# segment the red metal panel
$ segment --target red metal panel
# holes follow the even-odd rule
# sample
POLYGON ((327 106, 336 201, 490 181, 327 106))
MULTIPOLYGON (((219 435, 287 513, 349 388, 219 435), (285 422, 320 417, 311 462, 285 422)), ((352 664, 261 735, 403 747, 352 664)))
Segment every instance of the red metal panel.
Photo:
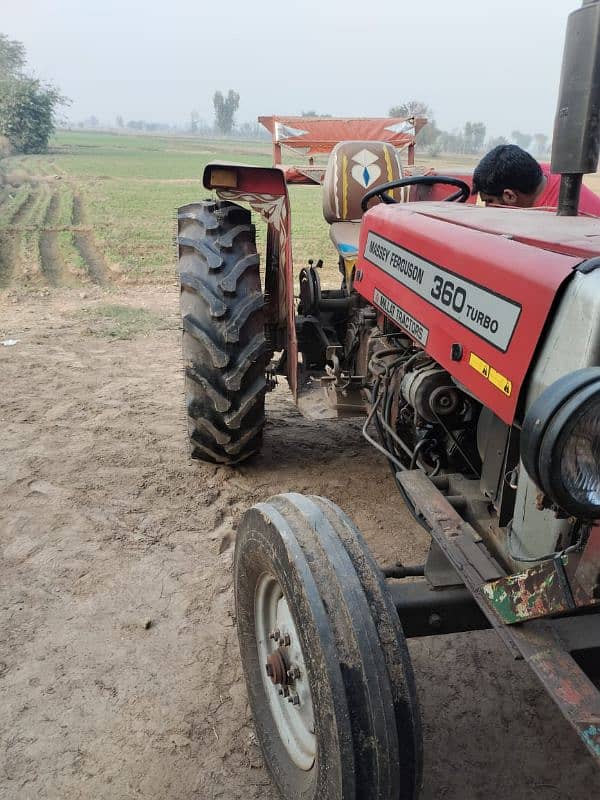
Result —
POLYGON ((289 198, 284 173, 280 168, 267 168, 216 162, 207 165, 204 171, 203 182, 206 189, 215 189, 220 198, 236 202, 246 202, 265 219, 269 228, 275 232, 275 236, 267 236, 267 243, 276 242, 279 253, 275 254, 267 252, 267 259, 277 257, 280 279, 276 315, 281 321, 285 320, 287 347, 287 377, 294 399, 297 395, 297 368, 298 356, 295 323, 292 246, 291 241, 291 218, 289 198), (219 176, 219 170, 221 175, 225 175, 227 182, 222 186, 215 182, 214 176, 219 176), (235 179, 233 183, 227 179, 227 171, 235 172, 235 179))
POLYGON ((419 208, 419 212, 458 225, 504 236, 531 246, 578 257, 582 259, 600 255, 600 219, 588 216, 568 217, 559 217, 552 210, 533 208, 529 209, 494 206, 486 207, 454 203, 423 203, 419 208))
MULTIPOLYGON (((378 205, 363 217, 359 247, 357 290, 372 304, 382 306, 375 302, 375 291, 380 292, 407 315, 405 328, 424 345, 427 352, 508 425, 513 422, 520 392, 557 291, 581 259, 539 249, 498 234, 454 224, 434 216, 437 208, 443 217, 450 203, 378 205), (455 286, 460 279, 467 286, 461 315, 429 296, 427 280, 429 267, 424 263, 424 272, 416 266, 419 257, 433 266, 430 272, 444 275, 455 286), (409 253, 400 265, 397 249, 390 257, 390 262, 400 267, 386 270, 382 266, 387 244, 378 254, 372 249, 365 253, 367 241, 393 243, 409 253), (453 345, 460 345, 463 355, 458 362, 452 358, 453 345), (496 307, 501 324, 492 332, 496 307), (493 310, 480 317, 478 307, 493 310)), ((435 290, 440 296, 441 284, 435 290)))
POLYGON ((274 158, 281 154, 280 145, 299 150, 308 155, 320 153, 329 153, 338 142, 356 140, 387 141, 399 149, 415 143, 415 121, 420 129, 426 124, 427 119, 410 117, 402 118, 329 118, 274 116, 261 116, 257 120, 271 132, 274 146, 280 150, 274 150, 274 158))
POLYGON ((223 188, 213 179, 213 171, 219 171, 223 172, 234 171, 236 176, 236 182, 234 187, 229 182, 222 187, 229 188, 242 192, 248 192, 262 194, 283 195, 287 194, 284 175, 281 169, 277 167, 259 167, 251 165, 237 164, 225 162, 212 162, 206 165, 203 175, 203 186, 208 189, 216 189, 223 188))

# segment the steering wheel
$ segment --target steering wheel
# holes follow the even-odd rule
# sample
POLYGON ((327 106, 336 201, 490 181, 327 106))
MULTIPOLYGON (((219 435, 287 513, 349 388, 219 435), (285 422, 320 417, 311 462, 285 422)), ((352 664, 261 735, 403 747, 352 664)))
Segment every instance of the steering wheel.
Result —
POLYGON ((471 193, 471 189, 467 183, 459 179, 447 176, 434 176, 414 176, 398 179, 394 181, 382 184, 367 192, 363 197, 361 203, 362 212, 366 211, 369 201, 377 196, 383 203, 392 204, 399 202, 385 193, 391 190, 400 187, 415 185, 427 185, 442 184, 456 187, 460 190, 445 198, 445 201, 457 201, 463 203, 468 199, 471 193))

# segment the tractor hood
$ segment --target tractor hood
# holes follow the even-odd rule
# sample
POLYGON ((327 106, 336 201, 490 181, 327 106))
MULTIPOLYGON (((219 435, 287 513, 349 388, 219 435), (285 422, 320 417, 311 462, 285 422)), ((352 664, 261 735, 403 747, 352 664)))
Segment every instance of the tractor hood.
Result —
POLYGON ((517 412, 519 397, 557 295, 578 266, 600 255, 600 220, 582 217, 560 218, 546 211, 477 207, 453 204, 425 202, 390 206, 380 204, 363 215, 355 287, 359 293, 405 331, 469 391, 504 421, 511 425, 517 412))
POLYGON ((588 216, 581 216, 568 218, 558 217, 555 210, 494 207, 487 207, 463 204, 434 202, 436 203, 420 203, 418 210, 413 206, 406 206, 407 210, 460 226, 492 234, 500 235, 531 246, 584 259, 600 256, 600 218, 588 216))

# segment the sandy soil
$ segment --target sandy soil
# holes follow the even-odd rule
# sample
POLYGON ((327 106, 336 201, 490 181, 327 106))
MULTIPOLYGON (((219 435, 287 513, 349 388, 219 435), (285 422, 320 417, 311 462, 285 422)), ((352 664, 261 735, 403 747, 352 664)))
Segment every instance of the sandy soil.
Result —
MULTIPOLYGON (((356 423, 313 425, 300 418, 282 386, 269 397, 269 420, 263 456, 235 471, 191 462, 187 458, 178 335, 173 329, 123 342, 89 335, 77 308, 107 302, 143 307, 177 319, 176 289, 133 290, 107 297, 93 287, 83 297, 79 291, 52 290, 42 295, 5 295, 0 301, 0 335, 21 340, 13 347, 0 347, 1 458, 0 465, 0 799, 7 800, 96 798, 166 800, 275 800, 276 794, 263 767, 245 697, 233 621, 231 566, 236 521, 247 506, 280 491, 295 490, 326 495, 342 506, 359 524, 379 558, 422 559, 427 539, 410 524, 382 460, 362 440, 356 423)), ((580 743, 524 665, 513 662, 491 632, 417 641, 411 644, 423 709, 426 755, 425 800, 572 798, 600 796, 600 777, 580 743)))

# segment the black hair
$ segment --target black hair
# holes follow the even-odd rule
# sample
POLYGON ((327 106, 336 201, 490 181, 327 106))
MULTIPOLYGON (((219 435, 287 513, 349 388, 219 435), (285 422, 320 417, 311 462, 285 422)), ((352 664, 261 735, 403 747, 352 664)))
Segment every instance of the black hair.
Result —
POLYGON ((543 177, 543 172, 538 162, 528 153, 516 145, 498 145, 484 156, 476 168, 473 175, 473 194, 481 192, 497 197, 501 195, 506 188, 526 194, 533 194, 540 184, 543 177))

